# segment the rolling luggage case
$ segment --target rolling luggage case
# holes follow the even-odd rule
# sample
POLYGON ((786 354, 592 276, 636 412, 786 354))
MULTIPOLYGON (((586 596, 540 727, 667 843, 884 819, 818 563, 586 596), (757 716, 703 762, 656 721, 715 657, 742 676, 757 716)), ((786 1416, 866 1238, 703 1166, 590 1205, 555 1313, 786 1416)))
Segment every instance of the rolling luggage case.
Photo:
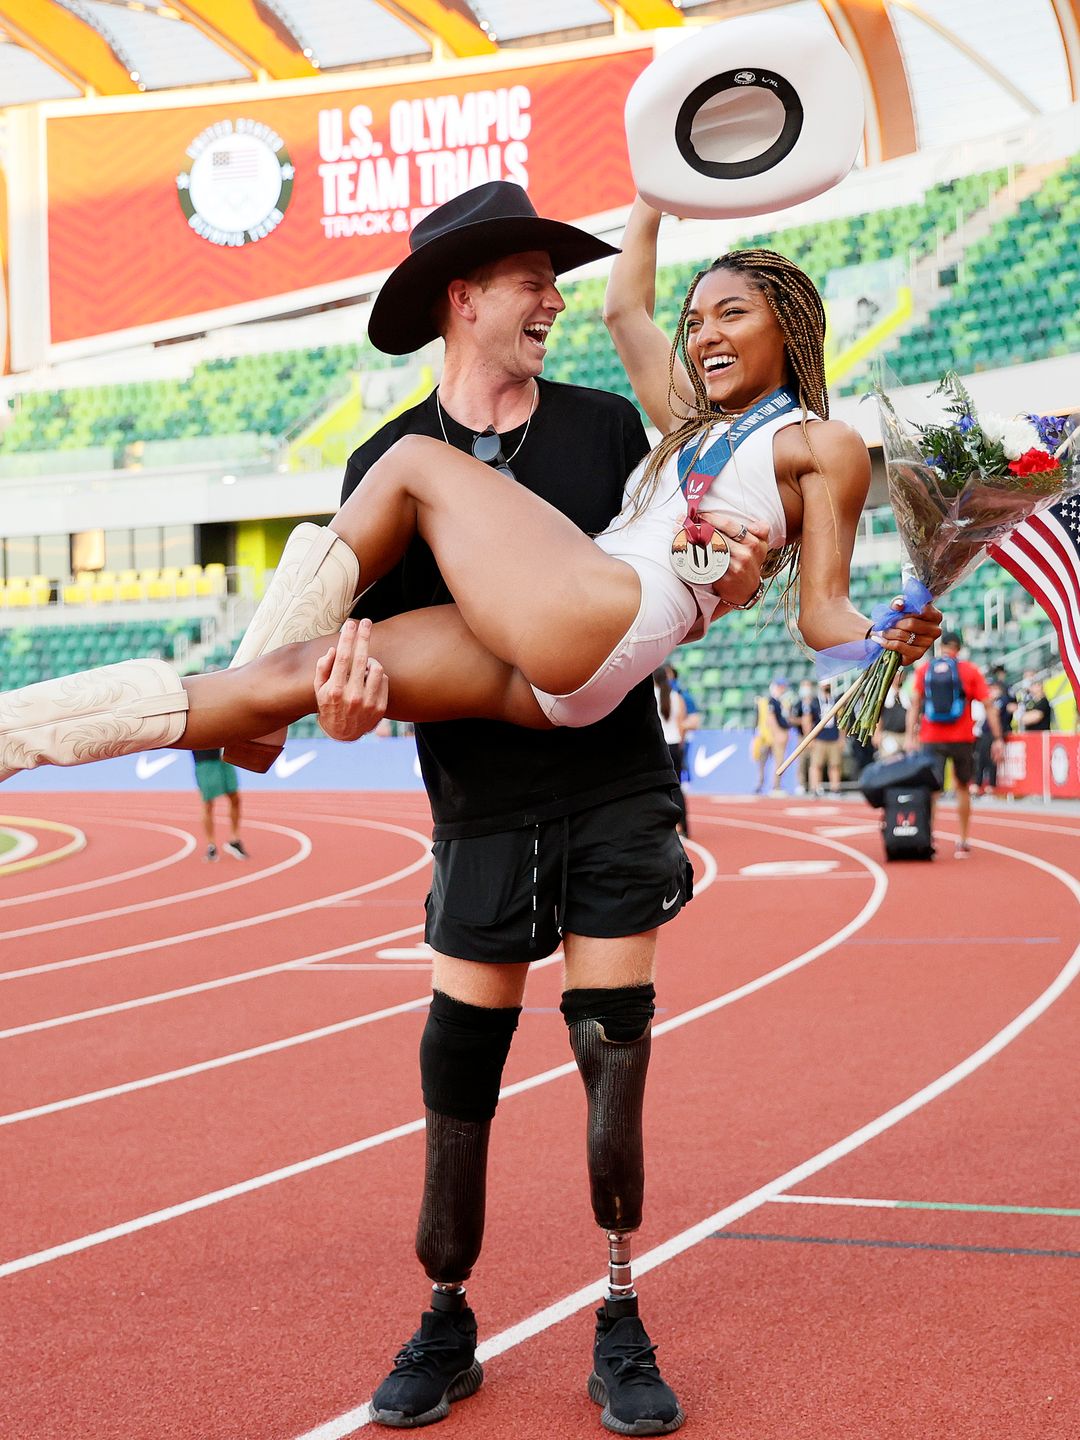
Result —
POLYGON ((884 798, 882 830, 885 853, 888 860, 912 859, 917 860, 930 860, 934 854, 931 825, 932 802, 930 789, 925 786, 899 787, 886 788, 884 798))

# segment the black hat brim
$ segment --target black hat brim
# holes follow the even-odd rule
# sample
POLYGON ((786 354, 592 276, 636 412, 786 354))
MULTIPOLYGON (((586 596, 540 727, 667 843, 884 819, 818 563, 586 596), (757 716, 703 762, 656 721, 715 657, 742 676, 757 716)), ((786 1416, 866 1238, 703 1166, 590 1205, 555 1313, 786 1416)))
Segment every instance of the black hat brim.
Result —
POLYGON ((429 242, 406 257, 386 279, 373 305, 367 331, 371 343, 383 353, 398 355, 413 353, 437 337, 438 331, 431 311, 446 284, 478 267, 520 252, 541 251, 548 253, 556 275, 595 260, 619 254, 618 249, 576 227, 558 221, 525 216, 495 217, 460 227, 429 242))

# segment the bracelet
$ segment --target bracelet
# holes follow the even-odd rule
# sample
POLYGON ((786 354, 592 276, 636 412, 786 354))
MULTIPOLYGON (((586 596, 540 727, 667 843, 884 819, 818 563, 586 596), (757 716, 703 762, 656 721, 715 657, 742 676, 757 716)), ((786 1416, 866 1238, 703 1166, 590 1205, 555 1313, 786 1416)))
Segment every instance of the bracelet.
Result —
POLYGON ((744 602, 740 604, 725 600, 722 602, 731 609, 742 610, 749 610, 759 603, 765 593, 766 585, 764 581, 761 581, 751 596, 744 602))
POLYGON ((874 628, 872 624, 868 627, 863 640, 869 640, 873 633, 874 628))

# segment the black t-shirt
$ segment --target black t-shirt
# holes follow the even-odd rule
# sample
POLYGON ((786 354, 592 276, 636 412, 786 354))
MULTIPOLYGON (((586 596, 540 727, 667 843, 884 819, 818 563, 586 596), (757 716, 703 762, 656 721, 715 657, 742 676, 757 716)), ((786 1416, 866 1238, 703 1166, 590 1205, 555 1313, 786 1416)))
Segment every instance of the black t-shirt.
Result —
POLYGON ((1048 731, 1052 728, 1053 710, 1050 702, 1045 696, 1037 700, 1031 699, 1025 707, 1027 711, 1035 711, 1039 712, 1040 717, 1037 721, 1024 723, 1024 732, 1048 731))
MULTIPOLYGON (((519 828, 674 781, 671 761, 660 727, 650 678, 641 682, 612 713, 590 727, 534 731, 494 721, 473 719, 416 725, 418 754, 439 840, 519 828)), ((539 399, 526 435, 524 425, 502 435, 502 448, 518 481, 556 507, 588 534, 601 532, 621 507, 626 477, 648 451, 648 443, 637 410, 623 398, 605 392, 539 380, 539 399)), ((364 594, 355 613, 376 621, 410 610, 453 601, 427 546, 417 538, 399 565, 364 594)), ((413 433, 444 439, 434 391, 424 401, 386 424, 350 456, 341 497, 344 502, 373 463, 398 439, 413 433)), ((448 442, 468 453, 475 435, 442 410, 448 442)))
POLYGON ((881 713, 881 724, 883 732, 893 734, 902 734, 906 733, 908 709, 902 700, 893 695, 886 702, 881 713))

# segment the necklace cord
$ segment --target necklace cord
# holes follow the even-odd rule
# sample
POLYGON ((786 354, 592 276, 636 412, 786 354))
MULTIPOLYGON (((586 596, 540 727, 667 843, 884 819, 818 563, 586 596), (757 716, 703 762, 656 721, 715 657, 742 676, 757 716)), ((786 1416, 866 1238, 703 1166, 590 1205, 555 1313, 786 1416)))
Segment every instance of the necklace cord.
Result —
MULTIPOLYGON (((538 384, 534 380, 534 393, 533 400, 521 439, 510 456, 504 457, 507 465, 519 454, 527 437, 533 416, 538 406, 539 392, 538 384)), ((445 443, 450 444, 445 424, 444 415, 438 388, 435 393, 441 432, 445 443)), ((485 432, 474 432, 474 439, 480 434, 485 432)))

